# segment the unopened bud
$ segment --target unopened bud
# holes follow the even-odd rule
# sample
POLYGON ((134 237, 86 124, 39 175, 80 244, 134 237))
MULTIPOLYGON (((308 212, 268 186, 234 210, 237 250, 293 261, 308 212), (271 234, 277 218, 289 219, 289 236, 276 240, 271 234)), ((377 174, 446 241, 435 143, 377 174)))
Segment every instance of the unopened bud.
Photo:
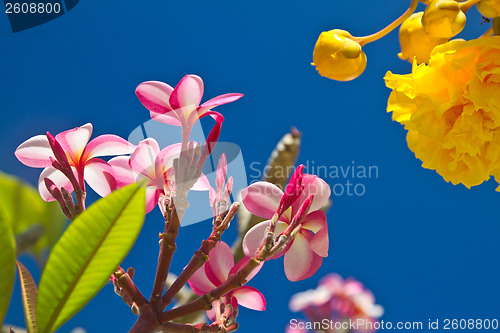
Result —
POLYGON ((431 37, 438 38, 451 38, 461 32, 465 26, 466 21, 466 17, 464 13, 461 9, 459 3, 453 0, 433 0, 426 8, 422 17, 422 24, 425 30, 431 37))
POLYGON ((423 12, 418 12, 413 14, 407 19, 403 23, 400 28, 399 35, 399 39, 401 47, 401 52, 397 55, 403 60, 408 60, 412 63, 415 58, 418 64, 428 62, 432 51, 436 46, 449 41, 445 38, 435 38, 428 35, 422 25, 421 20, 423 12))
POLYGON ((477 3, 477 8, 480 13, 486 17, 493 18, 500 16, 500 0, 482 0, 477 3))
POLYGON ((321 33, 315 46, 313 57, 313 64, 320 75, 327 77, 334 80, 343 81, 349 81, 354 79, 361 75, 365 68, 367 62, 365 53, 363 52, 360 44, 354 40, 354 38, 349 32, 342 30, 337 29, 328 31, 321 33))

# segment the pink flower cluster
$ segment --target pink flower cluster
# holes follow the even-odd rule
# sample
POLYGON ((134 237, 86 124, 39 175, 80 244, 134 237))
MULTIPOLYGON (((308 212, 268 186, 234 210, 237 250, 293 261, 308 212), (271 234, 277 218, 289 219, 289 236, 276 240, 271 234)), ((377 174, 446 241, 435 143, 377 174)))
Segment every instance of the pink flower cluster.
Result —
MULTIPOLYGON (((64 211, 67 200, 63 195, 75 191, 80 199, 79 205, 84 206, 85 191, 85 181, 99 196, 104 196, 121 187, 144 179, 147 187, 146 202, 147 213, 152 210, 162 195, 168 196, 176 190, 173 166, 174 160, 190 149, 194 151, 200 145, 189 141, 189 134, 194 123, 202 117, 210 115, 217 121, 208 137, 197 166, 200 170, 219 137, 223 116, 211 108, 240 99, 241 94, 227 94, 219 96, 199 105, 203 94, 203 80, 195 75, 186 75, 175 88, 161 82, 152 81, 143 83, 138 86, 136 92, 141 102, 149 110, 153 119, 172 125, 183 126, 182 142, 160 149, 155 139, 149 138, 142 141, 136 146, 115 135, 101 135, 89 142, 93 128, 90 123, 58 134, 54 137, 48 131, 46 135, 38 135, 27 140, 16 149, 15 155, 24 164, 31 167, 44 168, 39 179, 39 191, 43 199, 47 201, 58 200, 64 211), (126 155, 113 158, 107 162, 96 157, 126 155)), ((210 186, 206 177, 201 175, 190 189, 197 190, 209 190, 210 186)), ((176 182, 187 182, 183 179, 176 182)), ((80 206, 79 212, 85 208, 80 206)))
MULTIPOLYGON (((289 307, 292 312, 302 312, 306 317, 308 323, 321 323, 324 319, 338 323, 350 320, 356 323, 358 319, 362 319, 364 323, 375 323, 379 317, 383 315, 383 309, 380 305, 376 305, 374 296, 369 290, 365 289, 362 283, 353 278, 343 279, 339 274, 331 273, 321 279, 317 288, 296 294, 290 299, 289 307)), ((285 332, 289 333, 307 333, 306 325, 290 325, 285 332)), ((375 325, 364 325, 358 326, 358 330, 364 332, 375 325)), ((341 330, 335 329, 335 325, 330 325, 328 332, 334 333, 341 330)))

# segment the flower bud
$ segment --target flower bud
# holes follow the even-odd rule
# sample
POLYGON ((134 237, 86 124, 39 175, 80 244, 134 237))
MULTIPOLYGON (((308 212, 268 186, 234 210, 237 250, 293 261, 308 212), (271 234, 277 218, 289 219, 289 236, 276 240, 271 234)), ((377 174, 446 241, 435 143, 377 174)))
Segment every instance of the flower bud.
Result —
POLYGON ((431 37, 438 38, 450 38, 456 35, 462 31, 466 22, 466 17, 460 8, 460 4, 453 0, 434 0, 429 4, 425 10, 421 20, 423 26, 425 30, 431 37))
POLYGON ((492 18, 500 16, 500 0, 482 0, 477 3, 477 8, 480 13, 486 17, 492 18))
POLYGON ((423 12, 418 12, 413 14, 407 19, 403 23, 400 28, 399 35, 399 39, 402 51, 398 55, 403 61, 408 59, 411 63, 415 57, 418 64, 428 62, 431 53, 435 46, 446 42, 449 40, 445 38, 435 38, 428 35, 425 31, 421 23, 423 12))
POLYGON ((361 75, 365 68, 367 63, 366 56, 359 43, 353 40, 353 36, 344 30, 334 29, 336 30, 326 31, 321 33, 315 46, 312 65, 315 66, 320 75, 327 77, 334 80, 343 81, 349 81, 354 79, 361 75))

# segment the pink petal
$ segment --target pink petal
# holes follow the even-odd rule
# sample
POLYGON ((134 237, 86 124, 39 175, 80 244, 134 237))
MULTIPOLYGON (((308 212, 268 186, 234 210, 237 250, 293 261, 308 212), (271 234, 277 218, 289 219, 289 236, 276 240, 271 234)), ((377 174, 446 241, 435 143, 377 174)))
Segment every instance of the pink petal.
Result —
POLYGON ((112 167, 115 178, 117 182, 117 189, 122 187, 136 182, 134 175, 134 173, 129 164, 129 156, 118 156, 108 161, 108 164, 112 167))
MULTIPOLYGON (((270 220, 266 220, 256 225, 249 230, 246 234, 243 240, 242 245, 245 255, 250 257, 254 256, 256 252, 262 243, 264 239, 266 232, 267 227, 269 224, 270 220)), ((276 225, 275 234, 278 235, 285 230, 288 225, 284 222, 278 221, 276 225)))
POLYGON ((85 159, 88 159, 99 156, 107 156, 129 154, 133 153, 136 147, 136 146, 118 136, 114 135, 102 135, 95 138, 89 142, 85 150, 85 159))
POLYGON ((321 265, 322 261, 322 257, 313 252, 309 245, 309 239, 301 233, 298 233, 295 238, 292 245, 289 249, 284 258, 285 274, 290 281, 298 281, 309 277, 313 275, 321 265))
POLYGON ((205 265, 205 270, 208 278, 214 285, 218 286, 222 283, 228 279, 229 273, 231 269, 234 265, 234 260, 232 252, 230 247, 224 242, 220 241, 211 251, 209 254, 209 261, 205 265))
POLYGON ((188 283, 191 289, 198 295, 203 295, 207 293, 216 288, 216 287, 208 278, 205 271, 205 266, 203 266, 197 270, 191 277, 188 281, 188 283))
POLYGON ((203 115, 198 116, 198 119, 207 116, 211 116, 216 122, 220 123, 224 122, 224 118, 223 115, 218 112, 214 111, 207 111, 202 114, 203 115))
POLYGON ((108 195, 117 188, 117 182, 114 176, 112 167, 108 163, 101 159, 94 158, 87 161, 84 171, 84 176, 85 180, 88 184, 96 193, 102 197, 108 195))
POLYGON ((291 319, 295 321, 294 322, 293 324, 290 324, 286 327, 285 333, 308 333, 308 330, 305 329, 306 325, 306 322, 302 321, 304 320, 291 319))
POLYGON ((211 186, 207 177, 203 174, 201 174, 201 175, 191 189, 191 190, 198 191, 205 191, 210 190, 211 186))
POLYGON ((238 302, 238 304, 244 307, 254 310, 260 311, 264 311, 266 307, 266 302, 264 297, 262 293, 260 293, 257 289, 247 286, 242 286, 232 292, 232 296, 236 298, 238 302))
POLYGON ((200 117, 201 118, 206 111, 208 111, 213 108, 221 105, 233 102, 237 100, 243 96, 243 94, 233 93, 227 93, 229 94, 224 94, 211 99, 206 102, 202 104, 198 110, 198 113, 200 117))
MULTIPOLYGON (((237 274, 238 271, 249 262, 251 258, 246 256, 240 260, 237 264, 232 267, 229 273, 229 275, 237 274)), ((261 262, 261 264, 256 268, 248 275, 246 279, 249 281, 259 272, 262 267, 264 263, 265 262, 261 262)))
POLYGON ((80 159, 92 133, 93 129, 92 124, 88 123, 80 127, 65 131, 56 135, 55 137, 65 151, 70 157, 75 166, 79 163, 80 159))
POLYGON ((146 189, 146 213, 148 213, 153 210, 158 203, 159 197, 159 191, 155 188, 154 188, 151 187, 146 189))
POLYGON ((293 212, 296 212, 300 206, 305 200, 309 195, 315 195, 309 211, 310 212, 317 210, 327 203, 331 193, 331 190, 328 184, 322 179, 316 176, 308 174, 303 175, 302 185, 304 186, 304 190, 300 196, 294 203, 292 207, 293 212))
POLYGON ((328 231, 328 227, 325 213, 318 210, 308 214, 301 228, 309 230, 316 234, 310 239, 309 245, 314 252, 319 255, 323 257, 328 257, 329 242, 328 231))
POLYGON ((198 107, 201 101, 203 94, 204 89, 202 80, 199 76, 193 75, 186 75, 177 85, 174 89, 169 99, 170 105, 173 109, 179 109, 183 107, 189 106, 194 107, 198 107))
POLYGON ((50 161, 49 157, 55 157, 51 149, 48 141, 46 135, 37 135, 27 140, 17 147, 15 154, 19 161, 27 166, 40 168, 44 167, 48 167, 52 165, 50 161))
POLYGON ((175 143, 177 144, 173 144, 166 147, 160 151, 157 158, 162 164, 165 169, 169 169, 173 167, 173 161, 175 158, 179 158, 181 152, 182 144, 180 143, 175 143))
POLYGON ((283 193, 277 186, 271 183, 261 181, 253 184, 241 191, 241 195, 243 203, 248 211, 257 216, 270 219, 273 216, 277 209, 283 193))
POLYGON ((174 89, 169 85, 165 83, 157 81, 148 81, 140 84, 136 89, 136 94, 141 102, 146 108, 152 112, 159 114, 164 114, 172 110, 172 109, 169 103, 169 99, 174 89))
POLYGON ((150 115, 152 119, 162 123, 169 124, 167 125, 181 126, 182 124, 178 118, 177 114, 174 112, 165 113, 165 114, 160 113, 150 112, 150 115))
POLYGON ((48 201, 53 201, 55 200, 52 196, 48 191, 45 185, 44 180, 46 178, 48 178, 54 182, 60 190, 63 186, 69 193, 73 192, 73 187, 71 183, 63 173, 56 169, 52 167, 46 167, 42 172, 39 178, 38 187, 41 196, 43 200, 48 201))
POLYGON ((215 307, 212 307, 212 309, 206 311, 206 314, 208 318, 212 321, 215 321, 216 319, 216 312, 215 307))
POLYGON ((130 157, 129 163, 132 169, 138 172, 147 175, 151 175, 154 171, 154 167, 156 158, 160 151, 158 144, 155 139, 147 138, 139 143, 137 147, 130 157))

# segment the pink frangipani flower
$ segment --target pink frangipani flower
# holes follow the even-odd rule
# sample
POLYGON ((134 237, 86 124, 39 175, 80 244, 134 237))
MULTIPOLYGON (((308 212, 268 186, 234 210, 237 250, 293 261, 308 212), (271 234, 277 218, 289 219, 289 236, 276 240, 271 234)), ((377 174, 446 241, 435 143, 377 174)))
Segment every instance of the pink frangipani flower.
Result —
MULTIPOLYGON (((218 287, 228 279, 232 275, 238 273, 236 272, 248 262, 249 258, 245 257, 235 265, 233 255, 230 247, 225 242, 219 242, 209 254, 209 260, 199 269, 195 272, 188 282, 192 290, 199 295, 203 295, 218 287)), ((266 304, 264 296, 256 289, 245 285, 233 290, 224 296, 224 304, 240 305, 247 308, 260 311, 265 311, 266 304)), ((255 269, 247 279, 249 280, 255 276, 262 265, 255 269)))
POLYGON ((229 177, 226 182, 227 168, 227 159, 225 154, 222 154, 219 160, 216 175, 216 189, 210 188, 209 196, 210 204, 214 212, 214 216, 218 216, 228 210, 230 206, 230 198, 232 190, 233 182, 233 178, 229 177))
MULTIPOLYGON (((278 216, 275 233, 278 235, 287 229, 297 214, 306 213, 293 240, 276 257, 284 255, 284 265, 287 278, 292 281, 298 281, 312 276, 321 265, 323 258, 328 256, 329 243, 327 222, 325 213, 319 209, 328 202, 331 192, 329 186, 321 179, 316 176, 307 174, 302 175, 296 172, 290 182, 285 194, 276 185, 266 182, 256 182, 241 192, 243 204, 254 215, 269 219, 278 216), (301 213, 300 208, 307 200, 311 207, 306 211, 301 213), (292 191, 289 187, 295 188, 295 192, 292 191)), ((246 256, 253 256, 259 248, 265 236, 270 219, 258 224, 248 231, 243 241, 243 249, 246 256)))
MULTIPOLYGON (((131 156, 119 156, 112 159, 109 162, 113 169, 117 182, 117 187, 119 188, 129 184, 145 180, 146 184, 146 212, 150 212, 155 207, 158 202, 160 195, 170 196, 175 189, 175 183, 173 165, 174 159, 179 157, 181 150, 181 143, 171 145, 161 150, 156 140, 152 138, 147 138, 139 143, 131 156)), ((206 176, 202 174, 192 188, 194 190, 210 190, 210 185, 206 176)))
POLYGON ((63 187, 69 192, 73 191, 73 187, 67 176, 52 165, 62 158, 55 155, 48 138, 51 138, 58 148, 56 152, 62 155, 73 171, 80 187, 84 192, 85 188, 84 179, 94 191, 101 196, 107 195, 116 188, 116 181, 110 165, 105 161, 95 157, 128 154, 135 150, 134 145, 115 135, 100 135, 89 142, 93 129, 92 124, 88 123, 82 126, 57 134, 54 139, 50 133, 33 137, 24 142, 16 149, 15 154, 19 161, 30 167, 45 168, 42 172, 39 179, 39 190, 42 198, 46 201, 55 201, 54 197, 50 193, 45 184, 45 178, 49 179, 59 188, 63 187))
POLYGON ((136 89, 136 93, 140 101, 150 112, 152 118, 158 121, 171 125, 182 126, 186 125, 190 127, 199 119, 210 114, 217 122, 223 122, 223 117, 220 113, 210 110, 214 107, 232 102, 242 97, 242 94, 232 93, 220 95, 200 105, 204 89, 203 81, 199 76, 193 75, 187 75, 173 88, 165 83, 157 81, 148 81, 140 84, 136 89))

